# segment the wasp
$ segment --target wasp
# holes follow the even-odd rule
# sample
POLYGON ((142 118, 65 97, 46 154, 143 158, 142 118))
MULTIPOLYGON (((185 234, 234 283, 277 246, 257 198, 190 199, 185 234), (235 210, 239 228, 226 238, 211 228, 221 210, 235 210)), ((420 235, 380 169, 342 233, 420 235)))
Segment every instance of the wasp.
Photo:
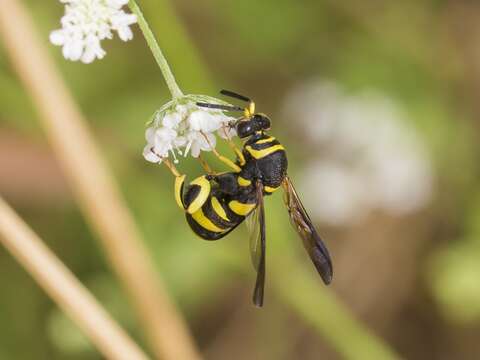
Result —
POLYGON ((228 90, 222 90, 221 94, 246 102, 246 107, 205 103, 197 103, 197 106, 228 111, 243 111, 243 115, 229 125, 235 128, 238 135, 244 142, 241 150, 229 139, 229 144, 236 155, 235 162, 221 155, 212 147, 213 152, 231 171, 218 174, 213 172, 202 158, 201 161, 207 173, 185 185, 185 175, 180 175, 172 165, 167 163, 176 177, 174 190, 176 202, 185 212, 186 219, 190 227, 197 235, 206 240, 218 240, 227 235, 245 220, 250 231, 250 252, 257 275, 253 296, 253 303, 260 308, 263 304, 264 294, 266 245, 266 235, 264 197, 272 194, 280 188, 284 189, 284 199, 292 225, 299 235, 307 252, 324 283, 328 285, 332 279, 332 264, 329 252, 318 234, 297 193, 287 172, 288 164, 285 148, 276 138, 268 134, 271 127, 271 120, 264 114, 255 112, 255 103, 247 97, 228 90))

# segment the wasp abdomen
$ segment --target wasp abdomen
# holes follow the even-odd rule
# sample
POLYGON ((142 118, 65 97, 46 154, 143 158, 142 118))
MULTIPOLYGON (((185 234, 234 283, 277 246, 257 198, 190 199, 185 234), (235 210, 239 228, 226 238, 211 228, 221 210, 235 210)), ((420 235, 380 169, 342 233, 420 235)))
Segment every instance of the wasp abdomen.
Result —
POLYGON ((238 174, 228 173, 219 175, 211 176, 202 176, 192 181, 184 192, 184 176, 178 177, 175 183, 175 197, 178 203, 185 211, 187 221, 193 231, 202 238, 208 240, 216 240, 225 236, 244 220, 246 215, 257 205, 252 202, 250 191, 239 192, 238 174), (212 180, 215 184, 212 189, 211 182, 212 180))

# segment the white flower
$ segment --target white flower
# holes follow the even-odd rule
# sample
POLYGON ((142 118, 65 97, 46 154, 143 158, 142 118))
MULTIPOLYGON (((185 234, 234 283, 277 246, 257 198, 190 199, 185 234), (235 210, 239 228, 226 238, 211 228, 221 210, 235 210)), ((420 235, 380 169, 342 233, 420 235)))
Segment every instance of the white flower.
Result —
POLYGON ((76 61, 80 60, 84 63, 90 63, 97 59, 102 59, 106 53, 101 46, 101 41, 105 39, 111 39, 115 30, 122 41, 126 41, 131 40, 134 36, 129 26, 137 22, 136 15, 127 13, 121 8, 128 3, 128 0, 59 0, 65 4, 65 14, 61 20, 62 28, 51 32, 50 37, 50 41, 55 45, 63 47, 62 52, 64 57, 69 60, 76 61))
POLYGON ((222 118, 203 109, 198 110, 194 111, 190 114, 189 119, 190 128, 195 131, 203 131, 208 133, 216 131, 222 126, 222 118))
POLYGON ((183 118, 183 115, 179 112, 173 112, 166 114, 163 118, 162 122, 163 126, 173 129, 179 125, 183 118))
MULTIPOLYGON (((231 138, 236 134, 234 129, 231 129, 228 125, 234 118, 224 115, 222 111, 211 109, 201 108, 196 105, 196 95, 186 95, 186 101, 176 102, 164 106, 155 114, 153 120, 146 131, 146 136, 147 144, 144 150, 143 154, 146 160, 152 162, 161 163, 162 159, 172 156, 177 163, 176 153, 186 157, 189 153, 194 157, 198 157, 201 151, 211 151, 216 145, 215 131, 223 138, 231 138)), ((215 99, 207 99, 207 101, 214 102, 215 99)), ((197 100, 206 101, 202 98, 197 100)))
POLYGON ((146 160, 152 162, 161 163, 162 159, 168 157, 169 153, 171 153, 175 159, 175 163, 177 161, 175 157, 175 150, 178 150, 180 147, 185 145, 185 139, 178 136, 176 131, 167 127, 162 127, 160 128, 147 128, 145 135, 147 142, 147 144, 144 149, 143 154, 146 160))
POLYGON ((143 154, 144 158, 148 161, 154 163, 161 163, 162 159, 154 152, 154 146, 153 148, 152 144, 148 144, 144 147, 143 154))
POLYGON ((418 210, 427 204, 431 196, 433 179, 432 168, 427 150, 415 128, 409 124, 408 119, 396 103, 382 94, 367 91, 357 95, 346 95, 336 84, 322 82, 302 86, 289 96, 286 109, 289 117, 294 116, 302 122, 298 128, 304 131, 304 138, 314 146, 318 146, 320 156, 309 163, 304 176, 303 186, 313 195, 306 202, 311 201, 313 211, 321 219, 336 225, 356 222, 375 210, 382 210, 394 216, 405 214, 418 210))
POLYGON ((312 195, 305 200, 307 204, 312 204, 308 207, 313 210, 313 214, 333 225, 339 225, 347 223, 353 219, 359 220, 366 214, 361 212, 364 208, 365 196, 365 191, 360 179, 353 175, 351 170, 342 165, 330 160, 324 161, 315 161, 309 164, 305 170, 303 177, 302 186, 309 190, 312 195))
POLYGON ((210 133, 203 133, 199 131, 190 131, 187 135, 187 143, 185 151, 184 156, 187 156, 190 150, 191 155, 195 158, 199 156, 201 151, 211 151, 216 145, 216 139, 214 134, 210 133))

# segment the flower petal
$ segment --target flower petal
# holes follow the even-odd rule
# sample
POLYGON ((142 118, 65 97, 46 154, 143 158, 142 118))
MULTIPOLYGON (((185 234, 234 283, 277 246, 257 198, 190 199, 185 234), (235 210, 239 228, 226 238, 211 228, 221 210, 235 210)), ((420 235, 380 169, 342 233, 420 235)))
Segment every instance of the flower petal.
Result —
POLYGON ((59 46, 64 45, 66 40, 64 31, 61 29, 57 30, 55 30, 50 33, 49 39, 52 44, 59 46))
POLYGON ((174 128, 181 122, 183 118, 182 117, 179 113, 175 112, 171 112, 167 113, 162 120, 162 124, 166 127, 174 129, 172 128, 174 128))
POLYGON ((127 5, 128 0, 61 0, 65 5, 65 14, 61 19, 62 28, 57 30, 52 31, 49 37, 52 44, 59 46, 63 46, 62 52, 64 57, 69 60, 75 61, 80 60, 85 63, 90 63, 105 56, 105 52, 100 45, 101 40, 113 38, 113 32, 117 32, 121 40, 127 41, 133 38, 133 33, 130 28, 131 25, 137 22, 137 17, 122 10, 123 6, 127 5))
POLYGON ((162 160, 159 156, 154 153, 152 148, 150 145, 146 145, 143 151, 143 155, 146 160, 153 163, 160 163, 162 160))

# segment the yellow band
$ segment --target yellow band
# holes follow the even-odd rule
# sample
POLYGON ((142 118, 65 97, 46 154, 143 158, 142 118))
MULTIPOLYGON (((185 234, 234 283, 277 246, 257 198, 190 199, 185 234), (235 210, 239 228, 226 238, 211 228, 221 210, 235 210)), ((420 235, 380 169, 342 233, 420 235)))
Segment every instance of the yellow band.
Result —
POLYGON ((255 142, 257 144, 262 144, 271 142, 275 140, 275 138, 273 137, 267 137, 269 138, 262 139, 255 142))
POLYGON ((236 200, 232 200, 228 205, 231 210, 238 215, 245 216, 253 210, 256 206, 256 204, 245 204, 240 202, 236 200))
POLYGON ((215 213, 221 218, 226 221, 230 221, 230 219, 228 218, 226 213, 224 209, 216 197, 212 197, 211 200, 212 207, 215 213))
POLYGON ((188 213, 192 214, 201 208, 207 199, 210 193, 211 188, 210 183, 206 178, 205 176, 201 176, 191 182, 191 185, 196 185, 200 186, 200 192, 192 203, 188 206, 187 211, 188 213))
POLYGON ((200 207, 200 209, 192 214, 191 215, 194 220, 202 227, 207 230, 214 232, 222 232, 226 230, 217 226, 209 219, 205 216, 202 209, 200 207))
POLYGON ((249 144, 247 147, 246 145, 246 150, 256 159, 260 159, 280 150, 284 150, 284 147, 281 145, 276 145, 260 150, 254 150, 249 144))
POLYGON ((251 185, 251 181, 240 176, 238 176, 237 181, 239 185, 245 187, 251 185))
POLYGON ((184 209, 182 189, 186 175, 181 175, 183 176, 178 176, 175 178, 174 193, 175 198, 176 202, 181 209, 184 209))

